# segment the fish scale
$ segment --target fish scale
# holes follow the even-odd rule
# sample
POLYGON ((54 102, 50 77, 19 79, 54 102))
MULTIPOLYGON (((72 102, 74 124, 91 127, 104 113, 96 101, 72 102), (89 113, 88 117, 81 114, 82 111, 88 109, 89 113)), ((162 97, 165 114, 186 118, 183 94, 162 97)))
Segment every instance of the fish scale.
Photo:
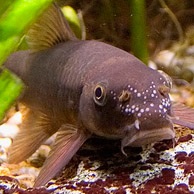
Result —
POLYGON ((18 101, 25 107, 25 112, 23 115, 23 121, 18 134, 14 139, 9 151, 8 162, 13 163, 18 163, 26 159, 39 148, 39 146, 51 136, 56 133, 56 137, 55 142, 35 182, 34 187, 43 186, 66 166, 77 151, 87 139, 94 135, 111 139, 117 139, 121 141, 121 150, 125 155, 124 148, 127 146, 138 146, 165 139, 173 139, 175 134, 173 123, 180 124, 194 128, 194 123, 192 119, 194 115, 194 110, 178 104, 173 104, 169 97, 169 93, 171 86, 171 79, 165 74, 149 68, 132 55, 116 47, 95 40, 83 41, 77 39, 71 30, 60 9, 56 4, 53 4, 37 21, 29 30, 27 34, 27 41, 30 49, 26 51, 19 51, 11 55, 5 63, 4 66, 20 77, 26 86, 24 92, 18 101))

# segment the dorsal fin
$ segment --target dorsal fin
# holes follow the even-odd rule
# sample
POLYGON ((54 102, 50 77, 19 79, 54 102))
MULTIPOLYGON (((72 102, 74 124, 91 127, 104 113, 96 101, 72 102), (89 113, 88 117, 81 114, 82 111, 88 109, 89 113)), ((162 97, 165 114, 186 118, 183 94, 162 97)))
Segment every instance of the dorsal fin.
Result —
POLYGON ((40 17, 32 26, 28 32, 26 37, 27 39, 28 44, 30 48, 31 49, 35 51, 43 50, 51 47, 62 42, 64 42, 70 40, 75 40, 77 39, 75 35, 72 31, 62 12, 59 7, 55 4, 52 4, 40 17))

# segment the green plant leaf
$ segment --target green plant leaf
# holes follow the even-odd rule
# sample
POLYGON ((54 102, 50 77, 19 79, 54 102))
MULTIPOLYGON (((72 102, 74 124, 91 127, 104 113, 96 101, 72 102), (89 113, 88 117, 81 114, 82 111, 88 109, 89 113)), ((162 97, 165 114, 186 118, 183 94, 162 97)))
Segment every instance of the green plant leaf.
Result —
POLYGON ((68 22, 71 27, 71 28, 74 32, 78 38, 81 38, 82 34, 81 31, 81 27, 80 22, 78 16, 76 12, 72 7, 68 6, 64 6, 62 9, 62 11, 64 15, 68 21, 68 22))
MULTIPOLYGON (((52 1, 53 0, 14 0, 6 10, 0 17, 0 65, 4 62, 6 58, 10 53, 16 49, 21 38, 27 29, 33 22, 48 6, 52 1)), ((1 2, 1 7, 6 7, 7 3, 9 6, 8 2, 12 2, 9 0, 5 0, 7 1, 1 2)))
POLYGON ((128 0, 129 3, 131 7, 131 12, 132 18, 131 16, 132 22, 131 26, 132 42, 131 40, 132 51, 136 57, 137 57, 145 63, 146 63, 147 65, 149 56, 148 52, 147 39, 146 20, 145 1, 143 0, 128 0))
POLYGON ((21 91, 22 91, 23 87, 23 85, 20 79, 15 76, 7 70, 3 70, 0 74, 0 120, 2 120, 6 111, 7 111, 8 107, 10 107, 18 96, 19 96, 21 91))
MULTIPOLYGON (((11 53, 11 52, 15 51, 21 41, 21 39, 29 27, 37 18, 48 6, 53 0, 8 0, 0 2, 0 67, 6 59, 11 53)), ((7 70, 1 70, 0 79, 0 120, 2 119, 5 113, 14 102, 17 98, 22 90, 23 86, 22 81, 14 75, 7 70)))

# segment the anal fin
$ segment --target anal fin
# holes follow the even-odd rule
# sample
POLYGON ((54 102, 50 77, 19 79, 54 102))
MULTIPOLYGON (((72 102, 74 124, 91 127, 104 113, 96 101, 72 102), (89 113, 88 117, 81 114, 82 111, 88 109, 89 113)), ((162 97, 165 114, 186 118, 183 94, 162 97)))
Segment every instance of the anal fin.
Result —
POLYGON ((22 123, 20 127, 20 131, 14 139, 12 144, 8 151, 8 162, 11 163, 18 163, 26 159, 34 153, 44 141, 57 131, 57 129, 55 130, 51 130, 50 121, 51 123, 50 118, 47 118, 47 116, 42 114, 43 113, 36 113, 31 110, 27 108, 25 109, 25 113, 23 116, 24 118, 22 123))
POLYGON ((81 146, 84 142, 88 139, 89 135, 71 125, 65 125, 61 127, 61 128, 57 133, 56 140, 54 145, 50 153, 41 170, 35 182, 34 187, 38 187, 43 185, 45 184, 57 174, 64 166, 68 164, 68 163, 81 146))

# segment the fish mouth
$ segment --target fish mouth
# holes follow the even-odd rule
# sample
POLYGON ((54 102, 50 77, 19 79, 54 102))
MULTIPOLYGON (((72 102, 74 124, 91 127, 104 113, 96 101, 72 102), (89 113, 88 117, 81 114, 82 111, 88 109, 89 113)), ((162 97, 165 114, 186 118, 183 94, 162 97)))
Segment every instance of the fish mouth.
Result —
POLYGON ((136 133, 133 134, 129 133, 123 138, 122 143, 122 151, 125 146, 140 147, 143 145, 149 144, 151 143, 160 141, 166 139, 172 139, 175 137, 175 133, 173 127, 168 126, 168 127, 159 128, 157 129, 145 130, 141 130, 137 131, 136 129, 136 133))

